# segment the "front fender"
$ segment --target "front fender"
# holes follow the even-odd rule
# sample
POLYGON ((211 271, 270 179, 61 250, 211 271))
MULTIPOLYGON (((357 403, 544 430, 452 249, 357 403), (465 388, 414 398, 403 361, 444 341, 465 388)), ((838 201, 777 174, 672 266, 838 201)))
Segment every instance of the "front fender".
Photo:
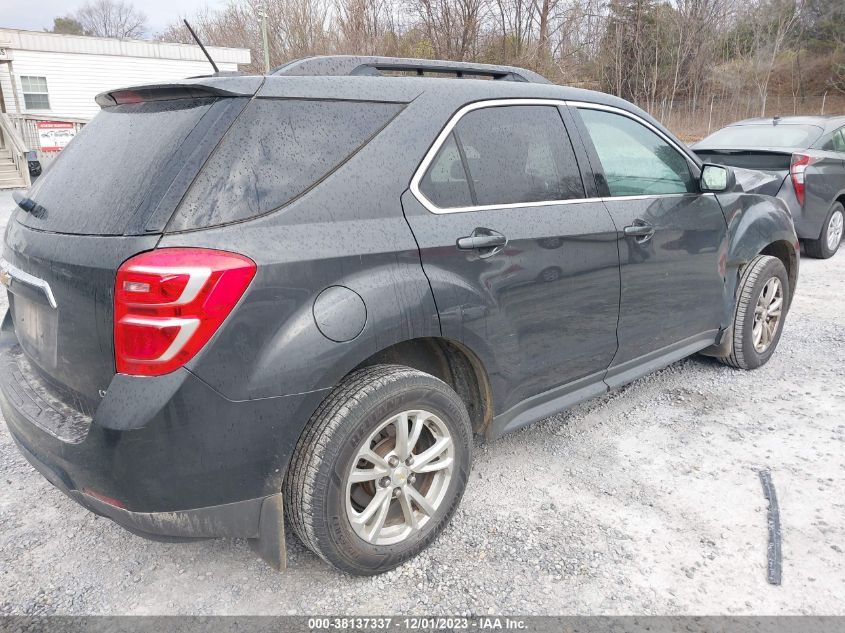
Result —
POLYGON ((725 312, 729 317, 727 322, 732 322, 736 301, 736 295, 742 269, 756 256, 776 244, 787 250, 792 264, 790 278, 790 298, 794 294, 797 278, 800 247, 791 215, 784 202, 771 196, 749 193, 731 192, 717 195, 717 199, 722 207, 728 227, 728 241, 726 257, 725 297, 725 312))

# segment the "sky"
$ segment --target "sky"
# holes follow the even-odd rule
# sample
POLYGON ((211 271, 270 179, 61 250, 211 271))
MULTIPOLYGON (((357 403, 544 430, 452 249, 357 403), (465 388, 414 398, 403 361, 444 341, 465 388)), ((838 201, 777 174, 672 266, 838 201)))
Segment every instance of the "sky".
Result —
MULTIPOLYGON (((0 27, 33 30, 41 30, 52 27, 53 18, 71 13, 84 4, 86 0, 4 0, 0 0, 0 27)), ((162 30, 170 23, 185 16, 189 17, 206 6, 213 9, 226 4, 225 0, 136 0, 132 3, 147 16, 148 34, 153 34, 162 30)))

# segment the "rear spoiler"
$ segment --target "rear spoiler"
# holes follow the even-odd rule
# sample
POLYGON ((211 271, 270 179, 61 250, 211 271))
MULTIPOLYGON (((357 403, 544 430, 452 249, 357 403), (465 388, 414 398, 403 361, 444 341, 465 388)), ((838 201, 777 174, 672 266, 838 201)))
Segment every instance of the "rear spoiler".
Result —
POLYGON ((191 99, 213 97, 252 97, 257 91, 263 82, 263 77, 257 76, 225 76, 219 77, 211 76, 170 83, 144 85, 117 89, 98 94, 95 98, 96 103, 102 108, 110 107, 121 104, 151 101, 183 99, 191 99))
POLYGON ((796 152, 804 152, 808 150, 793 148, 764 147, 754 148, 711 148, 694 145, 690 148, 697 153, 702 153, 728 155, 749 154, 767 154, 790 155, 796 152))

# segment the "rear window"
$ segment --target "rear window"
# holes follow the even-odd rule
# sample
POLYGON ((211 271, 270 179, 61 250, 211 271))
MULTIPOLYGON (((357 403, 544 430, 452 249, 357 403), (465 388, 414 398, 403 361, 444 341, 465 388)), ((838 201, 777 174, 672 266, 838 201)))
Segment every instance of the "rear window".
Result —
POLYGON ((19 222, 32 227, 55 232, 103 235, 121 235, 126 231, 135 213, 142 205, 148 208, 157 192, 159 199, 177 171, 173 162, 181 145, 213 103, 214 99, 179 99, 127 104, 105 108, 87 124, 38 179, 27 195, 46 210, 38 217, 21 212, 17 214, 19 222))
POLYGON ((187 230, 217 225, 250 218, 278 209, 304 193, 328 175, 379 132, 404 106, 392 103, 279 99, 256 99, 249 105, 226 135, 189 190, 168 226, 168 231, 187 230))
POLYGON ((775 125, 746 125, 727 127, 720 130, 702 140, 697 146, 709 148, 807 148, 817 139, 821 136, 822 129, 815 126, 807 125, 780 124, 775 125))

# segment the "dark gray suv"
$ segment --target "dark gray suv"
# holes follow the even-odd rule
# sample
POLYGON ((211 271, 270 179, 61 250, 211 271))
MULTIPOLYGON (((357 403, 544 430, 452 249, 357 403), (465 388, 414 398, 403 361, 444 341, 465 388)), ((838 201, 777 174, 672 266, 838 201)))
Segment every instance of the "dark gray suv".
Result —
POLYGON ((332 57, 298 60, 267 76, 215 76, 114 91, 97 97, 102 109, 19 202, 6 233, 1 275, 11 301, 0 334, 0 402, 11 433, 26 458, 50 481, 82 505, 150 538, 245 537, 276 567, 284 564, 284 513, 306 546, 343 571, 369 575, 395 567, 429 545, 453 514, 468 481, 473 433, 495 438, 699 351, 748 370, 766 362, 777 346, 798 275, 798 243, 787 208, 774 198, 743 191, 730 168, 706 165, 647 114, 615 96, 552 85, 538 75, 516 68, 385 58, 332 57))

